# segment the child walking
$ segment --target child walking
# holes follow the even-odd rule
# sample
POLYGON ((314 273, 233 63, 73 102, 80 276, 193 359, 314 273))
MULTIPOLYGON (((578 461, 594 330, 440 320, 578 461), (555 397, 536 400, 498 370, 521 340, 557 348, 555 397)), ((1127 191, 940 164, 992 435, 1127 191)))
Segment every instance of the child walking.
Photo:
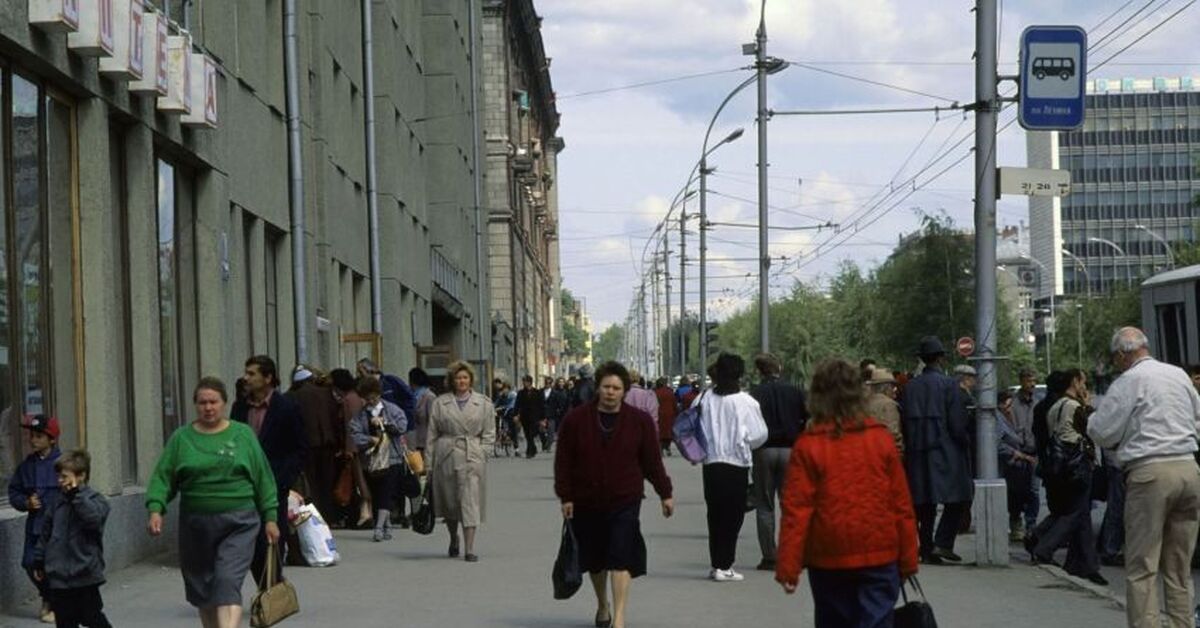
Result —
POLYGON ((103 532, 109 509, 107 499, 86 484, 90 473, 90 455, 81 448, 62 455, 54 465, 61 494, 55 507, 49 510, 35 550, 34 577, 45 585, 58 628, 112 628, 102 610, 103 606, 99 588, 105 581, 105 564, 103 554, 103 532))
POLYGON ((42 600, 39 616, 42 623, 55 623, 55 618, 51 608, 44 583, 34 578, 33 568, 35 547, 46 516, 56 505, 59 497, 59 490, 54 466, 61 455, 56 443, 60 435, 60 427, 56 418, 39 414, 24 418, 21 427, 28 430, 29 444, 32 451, 17 468, 8 485, 8 496, 10 505, 17 510, 28 513, 25 528, 25 540, 21 566, 37 588, 42 600))
POLYGON ((863 413, 863 387, 858 368, 838 359, 819 364, 813 376, 808 404, 812 418, 805 432, 796 440, 792 450, 782 497, 782 516, 776 578, 788 594, 795 592, 801 569, 808 567, 815 608, 816 628, 889 628, 902 581, 918 572, 918 560, 916 522, 905 475, 896 443, 888 429, 863 413))

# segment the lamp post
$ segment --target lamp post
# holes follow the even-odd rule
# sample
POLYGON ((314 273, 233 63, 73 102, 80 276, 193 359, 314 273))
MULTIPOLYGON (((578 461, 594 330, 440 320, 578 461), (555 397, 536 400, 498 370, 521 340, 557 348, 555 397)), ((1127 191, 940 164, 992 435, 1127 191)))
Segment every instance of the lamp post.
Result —
POLYGON ((1079 365, 1079 368, 1083 368, 1082 351, 1083 336, 1082 329, 1082 313, 1083 305, 1076 302, 1075 307, 1077 315, 1077 361, 1079 365))
MULTIPOLYGON (((1056 332, 1056 316, 1055 303, 1056 283, 1054 277, 1050 276, 1049 318, 1051 322, 1050 327, 1050 331, 1046 332, 1046 351, 1047 373, 1051 372, 1051 349, 1056 332)), ((1030 261, 1037 265, 1042 272, 1048 274, 1049 272, 1045 264, 1035 258, 1027 256, 1021 256, 1021 259, 1030 261)))
MULTIPOLYGON (((1127 257, 1127 255, 1122 247, 1110 240, 1098 237, 1088 237, 1087 241, 1105 245, 1113 249, 1120 257, 1127 257)), ((1113 259, 1113 278, 1115 283, 1118 273, 1118 266, 1116 256, 1113 259)))
POLYGON ((1086 287, 1086 294, 1088 299, 1090 300, 1092 296, 1092 290, 1090 274, 1082 260, 1065 248, 1059 249, 1063 255, 1073 260, 1083 273, 1087 282, 1086 287))
POLYGON ((700 210, 699 243, 699 289, 700 293, 699 310, 699 351, 701 368, 707 370, 708 363, 707 294, 707 243, 706 232, 708 227, 706 198, 707 194, 706 178, 713 170, 708 169, 707 160, 709 155, 723 145, 736 140, 744 134, 744 129, 740 127, 736 129, 710 149, 706 148, 712 127, 723 108, 736 93, 749 84, 748 80, 728 95, 715 114, 706 133, 699 165, 700 210))
POLYGON ((1164 238, 1144 225, 1138 224, 1133 227, 1135 228, 1144 231, 1154 239, 1164 245, 1168 258, 1168 267, 1173 270, 1175 263, 1175 258, 1173 249, 1168 241, 1164 238))

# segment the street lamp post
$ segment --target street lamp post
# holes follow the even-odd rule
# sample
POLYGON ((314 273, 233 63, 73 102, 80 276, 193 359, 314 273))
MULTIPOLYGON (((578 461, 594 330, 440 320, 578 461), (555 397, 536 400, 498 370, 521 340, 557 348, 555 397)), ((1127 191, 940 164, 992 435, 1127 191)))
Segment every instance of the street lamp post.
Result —
MULTIPOLYGON (((1127 257, 1127 255, 1122 247, 1110 240, 1098 237, 1088 237, 1087 241, 1105 245, 1113 249, 1120 257, 1127 257)), ((1116 281, 1118 274, 1118 269, 1117 258, 1113 257, 1113 280, 1116 281)))
POLYGON ((1134 225, 1134 227, 1145 232, 1164 246, 1168 257, 1168 268, 1173 269, 1175 264, 1174 250, 1167 240, 1150 229, 1146 226, 1141 224, 1134 225))
MULTIPOLYGON (((1051 372, 1051 349, 1056 332, 1056 315, 1055 302, 1056 284, 1055 279, 1052 275, 1050 278, 1049 315, 1050 323, 1050 331, 1046 333, 1046 349, 1047 373, 1051 372)), ((1022 256, 1021 259, 1031 261, 1037 265, 1044 275, 1049 273, 1048 269, 1044 263, 1037 259, 1032 257, 1022 256)))
POLYGON ((1064 247, 1061 250, 1061 254, 1073 260, 1075 263, 1084 274, 1086 282, 1086 294, 1088 299, 1090 300, 1092 296, 1092 288, 1090 274, 1086 266, 1083 261, 1064 247))
POLYGON ((706 233, 708 228, 706 199, 707 193, 706 176, 713 171, 708 168, 707 159, 709 155, 723 145, 736 140, 744 134, 744 129, 739 127, 710 149, 706 147, 713 125, 724 106, 736 93, 749 84, 748 80, 731 93, 718 109, 712 120, 706 133, 699 165, 700 210, 699 243, 699 280, 700 284, 699 321, 699 350, 701 369, 707 369, 708 363, 707 295, 707 240, 706 233))

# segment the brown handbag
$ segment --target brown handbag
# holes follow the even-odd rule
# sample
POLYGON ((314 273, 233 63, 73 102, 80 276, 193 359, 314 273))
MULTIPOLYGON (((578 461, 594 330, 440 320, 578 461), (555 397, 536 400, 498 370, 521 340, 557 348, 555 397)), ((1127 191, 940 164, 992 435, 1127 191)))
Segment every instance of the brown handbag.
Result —
POLYGON ((276 567, 278 558, 278 544, 270 544, 265 562, 264 574, 260 582, 259 590, 252 599, 250 614, 250 625, 254 628, 265 628, 276 625, 286 618, 299 612, 298 596, 294 587, 287 581, 277 581, 276 567))
POLYGON ((422 452, 415 450, 406 450, 405 455, 406 461, 412 473, 417 476, 425 475, 426 472, 424 458, 422 452))
POLYGON ((346 507, 351 503, 353 496, 354 483, 352 458, 347 457, 342 461, 337 481, 334 487, 332 496, 337 506, 346 507))

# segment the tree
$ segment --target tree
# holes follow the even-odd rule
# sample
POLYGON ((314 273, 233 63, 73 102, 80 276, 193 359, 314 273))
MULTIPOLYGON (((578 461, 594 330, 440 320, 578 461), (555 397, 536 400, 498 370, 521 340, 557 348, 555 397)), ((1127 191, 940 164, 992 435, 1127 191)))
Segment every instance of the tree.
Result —
POLYGON ((600 363, 611 360, 617 360, 622 349, 625 339, 625 330, 622 325, 612 324, 597 336, 593 344, 593 362, 600 363))
POLYGON ((1056 331, 1052 356, 1054 369, 1080 368, 1087 372, 1104 372, 1107 368, 1110 342, 1114 332, 1123 326, 1141 326, 1141 298, 1139 285, 1116 285, 1108 294, 1094 299, 1079 299, 1074 303, 1060 307, 1056 320, 1056 331))

